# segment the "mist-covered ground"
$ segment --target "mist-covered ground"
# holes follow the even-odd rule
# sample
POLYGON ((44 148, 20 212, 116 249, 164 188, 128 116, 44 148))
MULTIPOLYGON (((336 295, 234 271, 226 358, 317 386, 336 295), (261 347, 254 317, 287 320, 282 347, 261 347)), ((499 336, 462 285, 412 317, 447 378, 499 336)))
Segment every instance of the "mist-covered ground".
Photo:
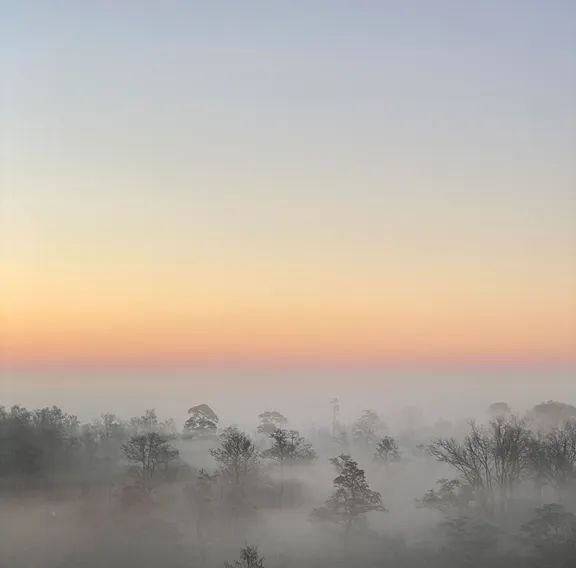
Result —
POLYGON ((110 377, 101 383, 101 398, 91 397, 94 376, 79 377, 75 387, 68 377, 42 379, 18 387, 12 373, 0 413, 0 565, 12 568, 181 567, 310 567, 314 566, 561 567, 576 566, 576 401, 570 394, 570 372, 553 372, 548 395, 542 376, 518 373, 501 384, 490 373, 464 376, 459 387, 455 378, 431 374, 427 382, 398 373, 325 376, 308 387, 301 377, 276 374, 267 384, 262 377, 239 375, 227 391, 223 381, 187 382, 184 374, 174 374, 163 381, 143 374, 141 385, 133 379, 118 383, 116 398, 110 377))

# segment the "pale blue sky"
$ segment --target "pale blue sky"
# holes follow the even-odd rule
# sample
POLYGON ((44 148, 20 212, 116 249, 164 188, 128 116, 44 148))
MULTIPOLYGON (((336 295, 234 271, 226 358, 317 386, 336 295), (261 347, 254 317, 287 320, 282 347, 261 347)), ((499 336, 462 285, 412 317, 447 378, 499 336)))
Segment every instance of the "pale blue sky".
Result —
MULTIPOLYGON (((430 329, 446 325, 453 335, 473 333, 455 352, 491 339, 474 335, 476 329, 501 329, 504 352, 509 338, 517 352, 555 344, 563 355, 574 347, 570 313, 574 307, 576 179, 576 3, 567 1, 261 1, 223 2, 69 1, 23 2, 0 2, 0 37, 2 148, 2 239, 14 277, 14 305, 28 306, 40 330, 49 320, 42 307, 65 301, 76 289, 86 303, 92 297, 83 274, 116 274, 119 266, 133 266, 136 275, 124 288, 108 288, 111 312, 131 298, 127 290, 151 286, 141 303, 148 309, 165 294, 177 314, 185 292, 171 293, 174 280, 182 280, 202 305, 255 306, 280 326, 285 314, 273 311, 285 302, 303 319, 316 317, 310 307, 323 302, 337 312, 344 303, 352 314, 374 311, 374 322, 390 321, 411 330, 423 312, 425 332, 414 332, 424 344, 430 329), (19 291, 58 274, 67 284, 54 283, 54 298, 45 290, 33 300, 19 291), (433 311, 450 297, 456 298, 446 313, 433 311)), ((77 317, 90 323, 89 308, 77 304, 77 317)), ((196 305, 181 317, 193 322, 196 305)))

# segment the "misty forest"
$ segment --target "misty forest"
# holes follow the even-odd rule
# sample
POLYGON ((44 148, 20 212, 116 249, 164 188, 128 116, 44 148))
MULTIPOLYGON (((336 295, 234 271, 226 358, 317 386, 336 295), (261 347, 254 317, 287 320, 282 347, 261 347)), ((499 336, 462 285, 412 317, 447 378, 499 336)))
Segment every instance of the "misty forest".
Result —
POLYGON ((341 400, 328 400, 332 422, 297 431, 283 413, 271 408, 254 417, 252 429, 229 424, 207 404, 196 404, 176 420, 159 417, 153 409, 127 420, 105 413, 97 420, 85 424, 56 406, 32 410, 17 406, 0 409, 0 566, 13 568, 186 567, 407 567, 576 567, 576 406, 556 401, 542 402, 527 412, 517 414, 506 402, 495 402, 480 416, 463 423, 443 420, 427 425, 416 408, 407 409, 402 424, 393 427, 374 410, 366 410, 348 425, 341 418, 341 400))

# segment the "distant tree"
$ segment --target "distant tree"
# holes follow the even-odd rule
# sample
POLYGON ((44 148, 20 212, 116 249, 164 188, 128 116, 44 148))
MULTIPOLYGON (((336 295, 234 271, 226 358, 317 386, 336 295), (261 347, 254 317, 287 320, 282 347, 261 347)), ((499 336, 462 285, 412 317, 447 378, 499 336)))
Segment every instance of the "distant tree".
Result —
POLYGON ((546 484, 556 489, 560 498, 564 497, 571 486, 576 484, 576 422, 568 421, 559 427, 534 437, 531 441, 529 455, 529 462, 532 473, 538 488, 546 484))
POLYGON ((184 427, 184 435, 190 437, 205 437, 213 436, 217 430, 219 419, 215 412, 206 404, 201 404, 188 409, 189 418, 186 421, 184 427))
POLYGON ((576 515, 565 510, 563 506, 558 504, 548 504, 536 509, 534 517, 522 526, 522 531, 528 546, 536 556, 534 565, 540 568, 571 568, 576 566, 576 515))
POLYGON ((270 459, 274 461, 279 465, 281 474, 280 491, 280 505, 282 506, 284 491, 284 467, 300 464, 308 464, 314 461, 317 457, 315 452, 311 445, 295 430, 276 429, 268 435, 272 441, 272 446, 263 452, 261 457, 270 459))
POLYGON ((365 410, 359 419, 354 423, 352 431, 353 437, 356 442, 367 448, 375 445, 381 432, 385 431, 385 424, 376 413, 370 410, 365 410))
POLYGON ((225 562, 225 568, 264 568, 263 559, 259 554, 257 546, 247 546, 241 550, 240 559, 233 562, 234 563, 225 562))
POLYGON ((224 474, 236 485, 240 485, 250 472, 256 467, 258 459, 258 452, 251 438, 235 427, 227 427, 219 437, 220 443, 219 447, 211 449, 210 452, 221 469, 224 474))
POLYGON ((549 400, 549 401, 538 404, 529 411, 528 416, 529 420, 538 428, 545 430, 550 430, 562 426, 565 422, 576 420, 576 407, 572 405, 557 401, 549 400))
POLYGON ((529 464, 528 457, 531 437, 523 422, 513 417, 509 419, 499 418, 491 421, 487 428, 471 423, 469 432, 461 443, 453 438, 435 440, 429 447, 430 452, 438 461, 449 464, 461 474, 464 482, 471 487, 485 505, 492 506, 497 498, 503 509, 516 484, 528 470, 529 464))
POLYGON ((178 457, 179 453, 175 448, 170 445, 167 438, 155 432, 147 432, 149 433, 132 436, 127 443, 123 445, 123 451, 126 459, 135 464, 135 471, 142 486, 147 491, 151 491, 151 484, 160 466, 166 466, 178 457))
POLYGON ((122 455, 122 446, 128 439, 129 433, 125 424, 112 413, 102 414, 99 419, 94 420, 89 424, 82 425, 78 439, 80 446, 81 462, 82 490, 87 493, 92 485, 108 485, 110 492, 117 481, 121 470, 120 463, 122 455))
POLYGON ((381 464, 387 464, 400 461, 401 457, 399 449, 393 437, 389 436, 385 436, 379 440, 377 444, 374 456, 374 461, 381 464))
POLYGON ((175 437, 177 433, 174 420, 170 418, 164 421, 160 421, 154 409, 147 409, 142 416, 131 418, 129 422, 129 428, 131 435, 140 435, 154 432, 171 439, 175 437))
POLYGON ((74 416, 66 413, 58 407, 53 406, 35 410, 32 414, 32 422, 35 432, 35 436, 41 455, 41 466, 45 473, 51 472, 70 467, 75 459, 79 448, 78 437, 80 430, 79 420, 74 416))
POLYGON ((339 434, 341 430, 341 426, 339 421, 340 409, 340 402, 338 398, 334 397, 330 401, 332 408, 332 420, 331 433, 333 438, 336 438, 339 434))
POLYGON ((258 415, 260 420, 260 424, 258 425, 257 430, 259 433, 270 434, 276 429, 280 429, 288 423, 288 421, 286 417, 277 411, 266 411, 258 415))
POLYGON ((31 410, 15 405, 8 410, 0 406, 0 475, 9 476, 43 476, 46 483, 51 483, 56 473, 70 468, 78 458, 81 449, 79 439, 82 430, 76 417, 66 413, 55 406, 31 410))
POLYGON ((262 452, 262 457, 271 459, 279 464, 282 468, 286 465, 291 465, 309 463, 316 459, 316 453, 312 447, 296 430, 276 429, 268 435, 272 441, 272 446, 268 449, 262 452))
POLYGON ((491 419, 502 418, 509 418, 513 412, 507 402, 494 402, 488 407, 487 411, 488 415, 491 419))
POLYGON ((103 440, 121 440, 125 435, 125 428, 122 422, 115 414, 109 413, 103 413, 99 421, 95 421, 94 425, 99 433, 99 437, 103 440))
POLYGON ((134 435, 138 435, 152 432, 153 431, 157 431, 159 428, 159 423, 158 418, 154 409, 147 409, 142 416, 130 418, 130 425, 132 429, 134 435))
POLYGON ((542 433, 538 432, 537 434, 533 434, 529 442, 527 454, 528 468, 528 477, 533 481, 539 504, 542 500, 543 488, 548 482, 549 467, 546 444, 542 433))
POLYGON ((330 460, 338 473, 337 477, 333 480, 335 490, 331 497, 327 500, 324 506, 316 509, 313 513, 313 517, 319 520, 330 520, 342 525, 346 535, 353 526, 365 518, 366 513, 373 511, 386 511, 379 493, 370 489, 365 477, 365 473, 351 457, 346 455, 342 455, 330 460))
POLYGON ((32 422, 32 413, 25 408, 15 405, 8 409, 0 405, 0 476, 8 476, 31 475, 41 470, 41 450, 36 443, 34 428, 32 422))
POLYGON ((422 508, 426 508, 438 511, 447 516, 460 516, 467 513, 473 500, 473 492, 471 487, 465 484, 460 480, 456 479, 450 480, 444 478, 437 481, 438 489, 429 489, 422 498, 417 501, 417 505, 422 508))
POLYGON ((489 423, 489 439, 492 445, 491 460, 493 468, 493 476, 501 494, 501 498, 506 499, 510 496, 516 485, 526 473, 529 466, 527 457, 531 436, 523 420, 519 420, 514 417, 505 418, 499 417, 489 423))
POLYGON ((211 473, 202 468, 197 473, 194 483, 187 484, 184 488, 184 492, 186 496, 190 501, 199 517, 205 518, 210 516, 213 502, 215 497, 214 493, 219 477, 217 473, 211 473))

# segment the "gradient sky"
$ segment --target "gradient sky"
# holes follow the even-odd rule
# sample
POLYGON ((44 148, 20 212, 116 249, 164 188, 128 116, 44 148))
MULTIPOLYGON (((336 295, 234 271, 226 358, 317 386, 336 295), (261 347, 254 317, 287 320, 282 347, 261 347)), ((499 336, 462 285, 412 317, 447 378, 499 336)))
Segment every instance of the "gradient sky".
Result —
POLYGON ((14 364, 101 362, 157 363, 227 361, 557 361, 576 360, 576 3, 568 1, 325 0, 220 2, 74 1, 28 2, 2 2, 0 21, 0 343, 4 360, 14 364))

